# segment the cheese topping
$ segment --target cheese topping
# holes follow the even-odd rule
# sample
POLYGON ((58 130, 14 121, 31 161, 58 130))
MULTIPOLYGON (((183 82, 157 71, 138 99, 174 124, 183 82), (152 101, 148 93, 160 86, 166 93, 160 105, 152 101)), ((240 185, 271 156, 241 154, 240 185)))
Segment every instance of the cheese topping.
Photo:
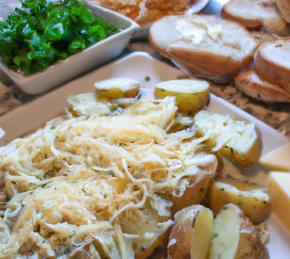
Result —
MULTIPOLYGON (((0 257, 14 258, 26 256, 30 258, 49 257, 67 258, 74 256, 78 258, 90 257, 103 258, 132 258, 141 251, 148 248, 155 240, 171 226, 171 202, 167 195, 181 195, 194 178, 214 173, 216 166, 215 156, 198 151, 204 138, 194 138, 194 132, 184 131, 170 134, 166 132, 173 124, 177 108, 173 97, 157 100, 143 98, 125 110, 111 113, 100 113, 89 108, 89 114, 74 118, 70 113, 66 118, 48 122, 44 127, 28 137, 18 139, 0 150, 0 169, 5 179, 5 190, 9 195, 10 200, 5 204, 5 210, 0 210, 0 257)), ((80 110, 82 102, 74 102, 80 110)), ((82 100, 82 95, 73 100, 82 100)))
POLYGON ((195 126, 198 132, 207 137, 214 146, 213 150, 217 151, 226 146, 230 148, 234 148, 238 151, 242 153, 248 151, 253 144, 257 138, 257 134, 255 130, 255 125, 252 123, 244 121, 239 121, 231 119, 229 116, 225 116, 211 113, 206 111, 201 111, 194 118, 195 122, 195 126))

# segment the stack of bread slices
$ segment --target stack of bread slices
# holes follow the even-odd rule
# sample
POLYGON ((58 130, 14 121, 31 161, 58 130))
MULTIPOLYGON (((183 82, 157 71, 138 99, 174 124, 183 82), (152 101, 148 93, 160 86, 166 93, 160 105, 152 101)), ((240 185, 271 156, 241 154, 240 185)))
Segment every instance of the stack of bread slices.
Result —
POLYGON ((162 55, 170 59, 194 76, 210 80, 217 84, 227 84, 234 81, 236 86, 247 95, 258 100, 271 103, 290 102, 290 25, 290 0, 231 0, 222 9, 221 17, 210 15, 191 15, 167 16, 155 22, 150 29, 149 40, 153 48, 162 55))
POLYGON ((235 79, 235 85, 243 92, 247 95, 259 100, 270 103, 286 102, 290 102, 290 39, 282 39, 273 41, 266 42, 259 46, 255 54, 254 61, 254 68, 255 69, 240 73, 235 79))
POLYGON ((288 0, 231 0, 223 7, 222 12, 222 17, 239 23, 251 30, 257 30, 261 29, 265 31, 270 33, 274 33, 281 36, 289 36, 289 26, 288 22, 290 22, 290 1, 288 0), (288 12, 284 10, 284 4, 288 5, 288 12), (275 1, 278 3, 276 5, 275 1))

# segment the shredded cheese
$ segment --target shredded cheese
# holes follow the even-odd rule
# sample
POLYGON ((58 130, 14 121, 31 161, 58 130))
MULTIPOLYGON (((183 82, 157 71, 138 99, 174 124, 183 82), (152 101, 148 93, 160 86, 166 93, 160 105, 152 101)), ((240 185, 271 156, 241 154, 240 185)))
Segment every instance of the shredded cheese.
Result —
MULTIPOLYGON (((0 150, 0 170, 4 176, 5 190, 9 197, 1 214, 0 223, 0 258, 70 257, 119 258, 132 258, 145 249, 149 248, 172 224, 170 195, 181 196, 193 179, 213 173, 216 168, 216 161, 214 156, 199 151, 205 138, 196 138, 194 131, 166 132, 174 122, 177 109, 174 98, 166 98, 162 100, 143 98, 123 111, 111 112, 102 104, 92 106, 85 104, 90 109, 82 109, 80 101, 84 96, 74 98, 79 113, 79 118, 71 115, 51 121, 32 135, 16 140, 0 150), (92 107, 102 107, 102 112, 94 111, 92 107)), ((97 102, 91 95, 88 99, 97 102)))

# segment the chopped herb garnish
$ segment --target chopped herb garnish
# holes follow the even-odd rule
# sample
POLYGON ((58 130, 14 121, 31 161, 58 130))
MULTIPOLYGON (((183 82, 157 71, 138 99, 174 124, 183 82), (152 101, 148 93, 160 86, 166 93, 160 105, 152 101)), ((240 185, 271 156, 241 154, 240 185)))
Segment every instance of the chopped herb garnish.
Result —
POLYGON ((117 111, 118 109, 118 107, 116 106, 111 106, 111 109, 110 107, 111 112, 117 111))
POLYGON ((147 82, 151 80, 151 77, 150 76, 146 76, 145 79, 146 83, 147 82))
POLYGON ((29 75, 44 70, 59 60, 65 59, 69 56, 76 53, 117 32, 116 28, 102 20, 91 12, 82 2, 75 0, 60 0, 56 2, 52 2, 45 0, 21 0, 22 8, 16 8, 5 21, 0 22, 0 55, 4 63, 10 68, 16 71, 20 70, 25 75, 29 75))
POLYGON ((109 175, 113 177, 115 176, 113 171, 109 171, 108 174, 109 175))

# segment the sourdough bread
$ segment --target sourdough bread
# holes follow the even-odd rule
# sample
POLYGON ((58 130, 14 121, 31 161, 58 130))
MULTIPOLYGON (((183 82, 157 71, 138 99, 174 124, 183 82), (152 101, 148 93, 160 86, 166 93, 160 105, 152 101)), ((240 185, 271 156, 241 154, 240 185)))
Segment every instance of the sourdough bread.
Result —
POLYGON ((239 88, 243 93, 253 98, 264 102, 271 103, 290 102, 290 94, 278 85, 272 84, 262 79, 257 75, 255 71, 251 70, 240 74, 235 78, 235 86, 239 88))
POLYGON ((284 19, 289 23, 290 23, 290 1, 288 0, 275 0, 278 8, 280 11, 284 19))
POLYGON ((153 24, 150 30, 149 36, 149 40, 152 46, 162 55, 173 60, 180 65, 184 67, 188 70, 195 76, 210 79, 218 83, 226 83, 231 79, 252 60, 253 54, 256 48, 257 44, 255 40, 246 29, 238 24, 210 15, 194 15, 190 16, 170 16, 162 18, 153 24))
POLYGON ((254 62, 257 73, 260 77, 269 82, 273 84, 277 84, 282 86, 286 91, 290 92, 290 39, 286 39, 284 40, 280 40, 263 43, 257 50, 255 56, 254 62))
POLYGON ((250 29, 259 29, 263 27, 266 31, 277 34, 283 36, 287 36, 289 33, 289 28, 287 23, 285 22, 276 6, 275 2, 272 0, 232 0, 223 6, 222 13, 222 17, 235 21, 250 29))

